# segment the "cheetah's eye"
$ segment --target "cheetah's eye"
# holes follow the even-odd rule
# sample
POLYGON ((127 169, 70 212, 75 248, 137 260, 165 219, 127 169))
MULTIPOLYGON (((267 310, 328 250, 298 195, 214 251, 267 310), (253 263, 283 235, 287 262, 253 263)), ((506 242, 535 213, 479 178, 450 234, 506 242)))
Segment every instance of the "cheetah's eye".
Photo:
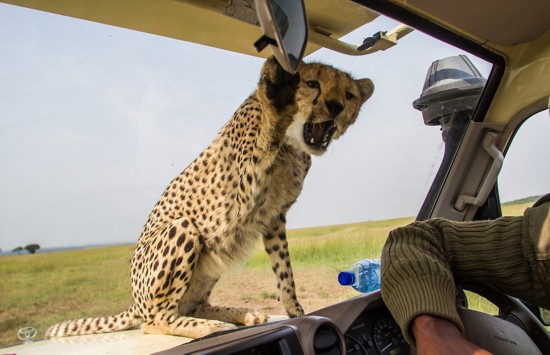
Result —
POLYGON ((346 93, 346 98, 347 100, 351 100, 355 98, 356 96, 352 93, 348 91, 346 93))
POLYGON ((319 89, 320 87, 320 85, 318 81, 314 80, 308 80, 310 81, 306 81, 306 85, 311 88, 315 89, 319 89))

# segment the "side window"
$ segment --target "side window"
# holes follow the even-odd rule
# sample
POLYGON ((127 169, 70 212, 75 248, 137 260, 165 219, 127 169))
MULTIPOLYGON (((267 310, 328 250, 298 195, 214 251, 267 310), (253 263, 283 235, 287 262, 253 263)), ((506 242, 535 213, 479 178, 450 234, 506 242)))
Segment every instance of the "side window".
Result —
POLYGON ((550 191, 550 151, 550 118, 548 110, 544 110, 527 119, 519 128, 507 152, 502 170, 499 176, 499 190, 502 207, 502 215, 522 215, 524 209, 532 205, 536 199, 550 191))

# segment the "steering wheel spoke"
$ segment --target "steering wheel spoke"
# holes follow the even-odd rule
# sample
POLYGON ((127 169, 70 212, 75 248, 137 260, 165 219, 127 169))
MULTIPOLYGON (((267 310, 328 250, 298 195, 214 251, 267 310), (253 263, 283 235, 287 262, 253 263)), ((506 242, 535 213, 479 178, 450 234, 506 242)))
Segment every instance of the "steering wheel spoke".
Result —
POLYGON ((550 334, 531 311, 520 300, 505 294, 492 286, 476 284, 461 285, 463 288, 478 294, 496 305, 499 310, 499 317, 468 309, 460 309, 459 312, 464 323, 467 338, 476 344, 494 353, 537 354, 535 353, 550 354, 550 334))

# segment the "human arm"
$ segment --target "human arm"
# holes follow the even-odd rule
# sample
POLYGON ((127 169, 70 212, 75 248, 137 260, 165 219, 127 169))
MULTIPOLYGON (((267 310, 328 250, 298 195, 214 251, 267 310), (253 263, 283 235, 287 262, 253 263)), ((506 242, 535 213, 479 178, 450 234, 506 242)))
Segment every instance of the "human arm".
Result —
POLYGON ((414 335, 411 331, 414 319, 421 314, 427 314, 451 321, 463 332, 463 326, 456 310, 455 294, 456 295, 455 283, 474 283, 489 284, 504 292, 544 307, 548 307, 550 300, 550 221, 549 202, 535 208, 527 209, 523 217, 505 217, 493 221, 455 222, 443 219, 435 219, 423 222, 416 222, 408 226, 397 229, 390 234, 382 255, 382 295, 386 304, 401 327, 406 338, 411 344, 415 344, 414 335))

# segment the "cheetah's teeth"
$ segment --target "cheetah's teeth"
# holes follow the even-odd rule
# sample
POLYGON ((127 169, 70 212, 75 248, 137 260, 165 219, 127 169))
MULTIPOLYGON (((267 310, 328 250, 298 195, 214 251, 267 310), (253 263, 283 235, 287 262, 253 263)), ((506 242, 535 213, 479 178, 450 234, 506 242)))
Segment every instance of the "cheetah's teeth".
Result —
POLYGON ((327 121, 316 123, 311 122, 313 121, 308 121, 304 126, 304 141, 309 145, 315 146, 319 148, 326 149, 331 141, 332 136, 337 129, 336 125, 334 121, 327 121))

